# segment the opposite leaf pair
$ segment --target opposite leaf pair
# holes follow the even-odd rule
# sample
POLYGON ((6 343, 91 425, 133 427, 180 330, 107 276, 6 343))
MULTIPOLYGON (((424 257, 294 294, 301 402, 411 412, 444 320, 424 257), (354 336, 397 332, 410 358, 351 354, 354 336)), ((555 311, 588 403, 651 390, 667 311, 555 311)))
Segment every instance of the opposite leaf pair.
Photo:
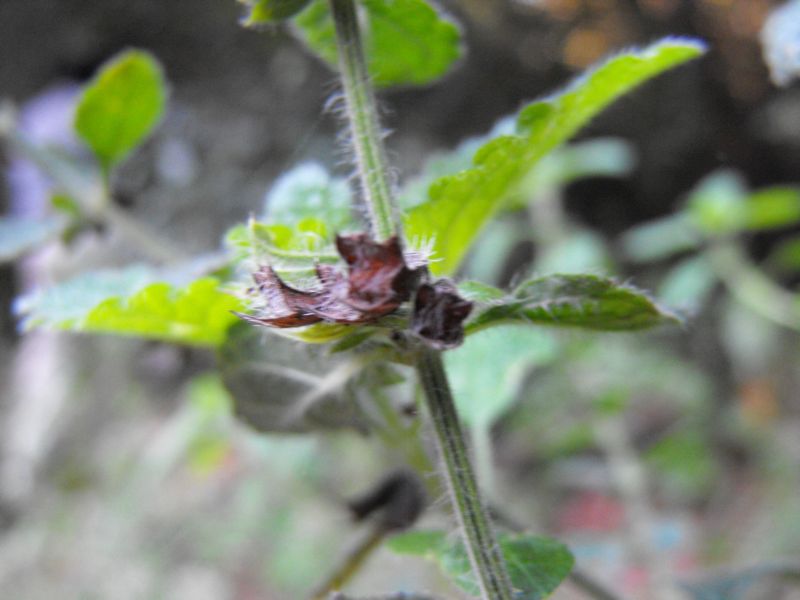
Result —
POLYGON ((428 274, 426 261, 412 252, 404 255, 398 238, 394 236, 383 242, 376 242, 363 233, 336 237, 336 249, 349 267, 346 275, 332 265, 316 264, 318 284, 314 289, 302 290, 291 287, 282 280, 271 266, 262 266, 253 276, 263 303, 256 316, 237 313, 244 320, 259 325, 277 328, 294 328, 324 322, 356 325, 373 322, 395 311, 414 294, 414 308, 411 320, 411 331, 432 347, 439 349, 455 347, 463 341, 463 322, 472 310, 472 303, 460 297, 451 283, 446 280, 427 282, 428 274))

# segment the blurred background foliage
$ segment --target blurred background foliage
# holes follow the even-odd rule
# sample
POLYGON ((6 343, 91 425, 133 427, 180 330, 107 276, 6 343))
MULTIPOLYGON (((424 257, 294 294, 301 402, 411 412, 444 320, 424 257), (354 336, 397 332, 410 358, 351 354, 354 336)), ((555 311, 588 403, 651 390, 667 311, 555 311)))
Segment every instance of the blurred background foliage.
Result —
MULTIPOLYGON (((684 329, 625 335, 499 329, 478 333, 447 358, 486 492, 506 522, 565 540, 582 568, 627 598, 644 598, 671 581, 677 598, 743 600, 798 598, 787 582, 800 571, 800 404, 800 302, 796 292, 800 277, 800 88, 797 83, 798 3, 757 0, 452 0, 442 3, 464 26, 468 53, 443 82, 425 88, 382 91, 388 145, 402 182, 414 181, 425 158, 482 134, 526 100, 553 91, 586 66, 615 50, 666 35, 693 35, 709 41, 707 57, 657 79, 599 116, 572 145, 549 156, 527 180, 520 197, 489 227, 462 271, 465 277, 504 287, 528 274, 591 272, 631 280, 689 318, 684 329)), ((0 597, 26 599, 284 600, 304 597, 360 534, 346 510, 346 499, 368 488, 408 455, 368 435, 334 432, 318 436, 258 435, 232 419, 229 399, 207 351, 129 340, 36 332, 21 338, 11 309, 13 297, 88 269, 114 268, 141 259, 125 242, 99 227, 76 234, 69 247, 53 242, 14 266, 0 267, 2 405, 0 447, 0 597)), ((303 162, 303 182, 328 178, 323 166, 346 177, 336 115, 319 110, 335 87, 333 75, 280 29, 259 33, 239 28, 240 9, 233 1, 5 0, 0 5, 0 94, 19 106, 19 123, 33 140, 81 152, 69 128, 77 90, 106 58, 129 46, 145 48, 161 59, 173 89, 161 129, 113 177, 118 207, 150 223, 186 255, 212 256, 226 231, 268 201, 274 211, 298 180, 278 175, 303 162)), ((458 597, 433 566, 380 549, 353 585, 353 594, 423 590, 458 597)), ((49 185, 31 164, 5 149, 0 203, 9 215, 39 217, 50 202, 49 185)), ((581 586, 569 580, 553 598, 586 598, 581 586)), ((440 153, 443 173, 459 158, 440 153)), ((436 511, 429 511, 423 524, 440 525, 436 511)))

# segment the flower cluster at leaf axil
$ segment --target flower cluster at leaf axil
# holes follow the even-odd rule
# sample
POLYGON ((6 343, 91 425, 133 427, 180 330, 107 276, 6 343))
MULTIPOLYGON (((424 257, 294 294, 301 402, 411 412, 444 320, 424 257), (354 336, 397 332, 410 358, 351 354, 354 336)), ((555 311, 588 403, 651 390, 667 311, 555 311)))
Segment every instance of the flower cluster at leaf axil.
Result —
POLYGON ((256 286, 253 291, 257 293, 261 304, 254 315, 235 313, 252 324, 274 328, 295 328, 323 322, 354 325, 372 323, 398 310, 404 302, 414 299, 409 328, 411 332, 430 346, 441 350, 460 345, 464 338, 463 323, 473 308, 472 303, 459 296, 456 287, 446 279, 431 280, 425 260, 411 253, 404 254, 398 237, 394 236, 383 242, 373 241, 366 233, 336 236, 336 248, 346 265, 346 272, 332 265, 319 263, 315 266, 316 282, 308 289, 297 289, 283 281, 272 266, 261 266, 253 276, 256 286))

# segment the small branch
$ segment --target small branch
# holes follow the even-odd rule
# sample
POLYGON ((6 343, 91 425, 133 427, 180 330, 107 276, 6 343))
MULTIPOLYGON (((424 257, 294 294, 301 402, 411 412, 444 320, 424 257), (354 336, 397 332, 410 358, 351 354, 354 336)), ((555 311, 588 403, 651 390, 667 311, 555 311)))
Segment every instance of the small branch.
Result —
POLYGON ((443 470, 451 500, 460 526, 471 565, 477 576, 482 600, 513 600, 512 589, 505 562, 495 536, 487 511, 481 501, 475 477, 469 459, 462 431, 440 353, 423 347, 418 352, 416 366, 426 401, 435 429, 437 446, 444 465, 443 470))
POLYGON ((721 242, 711 246, 708 252, 713 269, 735 298, 750 309, 768 320, 787 328, 800 332, 800 296, 792 293, 776 284, 748 261, 740 247, 732 242, 721 242))
POLYGON ((337 592, 349 582, 360 570, 363 564, 381 544, 387 533, 387 529, 377 524, 360 540, 354 548, 350 550, 333 573, 311 596, 311 600, 326 600, 332 592, 337 592))
MULTIPOLYGON (((51 179, 54 185, 78 204, 81 210, 86 216, 106 223, 149 258, 158 262, 173 262, 187 259, 186 255, 166 238, 151 230, 149 226, 119 209, 113 202, 108 175, 105 171, 99 181, 83 172, 70 161, 45 148, 38 146, 11 125, 0 123, 0 138, 5 138, 13 150, 31 162, 47 176, 51 179)), ((0 110, 0 121, 10 118, 0 110)))
POLYGON ((568 576, 568 580, 583 592, 595 600, 623 600, 623 598, 610 590, 597 580, 591 575, 576 566, 568 576))
POLYGON ((373 237, 380 242, 397 234, 398 228, 394 213, 386 159, 380 131, 375 98, 369 80, 365 56, 359 30, 358 16, 353 0, 329 0, 335 25, 340 69, 345 94, 347 117, 355 152, 358 174, 369 216, 373 237))

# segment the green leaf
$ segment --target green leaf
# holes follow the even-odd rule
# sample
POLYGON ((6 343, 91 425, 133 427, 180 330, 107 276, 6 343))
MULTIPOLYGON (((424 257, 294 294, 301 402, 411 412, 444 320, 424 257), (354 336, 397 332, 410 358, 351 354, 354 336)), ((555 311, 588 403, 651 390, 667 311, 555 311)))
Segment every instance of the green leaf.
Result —
POLYGON ((490 285, 477 281, 468 281, 461 281, 458 285, 459 294, 466 299, 473 302, 484 303, 490 303, 503 300, 506 294, 500 289, 490 285))
POLYGON ((589 275, 551 275, 526 282, 519 286, 510 297, 478 312, 467 324, 465 332, 470 333, 502 323, 517 322, 556 326, 578 327, 593 330, 617 331, 638 330, 678 321, 677 317, 659 306, 646 294, 629 286, 619 284, 610 279, 589 275))
POLYGON ((264 330, 242 323, 231 331, 229 338, 219 349, 218 361, 224 383, 233 398, 235 413, 241 420, 261 432, 289 432, 294 433, 331 429, 353 428, 363 430, 365 426, 349 385, 350 378, 357 375, 359 366, 352 358, 330 357, 318 346, 302 344, 273 332, 264 330))
POLYGON ((635 157, 629 144, 621 140, 606 138, 598 138, 564 146, 545 156, 527 176, 521 186, 520 193, 512 198, 505 208, 520 209, 537 197, 559 189, 572 182, 586 177, 622 177, 629 174, 635 166, 635 157))
POLYGON ((266 223, 293 226, 311 218, 324 222, 329 232, 336 233, 354 225, 352 210, 353 203, 351 190, 345 178, 331 176, 325 168, 317 163, 310 162, 298 165, 278 178, 266 195, 263 219, 266 223))
POLYGON ((436 261, 430 265, 435 274, 452 274, 458 267, 476 236, 518 187, 536 163, 545 155, 572 136, 593 117, 621 95, 666 70, 702 54, 704 47, 699 42, 687 40, 665 40, 640 50, 620 54, 580 78, 561 93, 525 107, 517 119, 517 134, 498 137, 484 144, 474 156, 472 167, 457 174, 434 181, 429 190, 429 200, 411 210, 405 217, 406 234, 412 240, 433 240, 436 261))
POLYGON ((166 85, 161 67, 154 57, 146 52, 129 49, 107 62, 84 90, 76 110, 75 127, 78 134, 93 150, 105 171, 118 163, 144 139, 158 123, 164 110, 167 94, 166 85))
POLYGON ((508 410, 517 397, 528 373, 533 366, 545 364, 555 358, 557 349, 554 339, 542 330, 505 326, 468 337, 463 345, 445 354, 447 368, 460 416, 470 425, 478 427, 489 427, 508 410))
MULTIPOLYGON (((359 0, 366 13, 365 44, 369 70, 375 85, 382 87, 396 85, 423 85, 431 82, 445 74, 461 54, 460 33, 456 25, 441 15, 425 0, 359 0)), ((316 0, 295 21, 298 35, 308 47, 334 67, 338 62, 334 26, 326 0, 316 0)))
POLYGON ((650 262, 664 259, 676 254, 697 248, 702 241, 702 237, 685 212, 670 216, 639 225, 626 232, 622 237, 621 241, 624 252, 631 259, 640 262, 650 262))
POLYGON ((247 8, 246 16, 242 20, 242 24, 247 27, 257 27, 288 19, 302 10, 309 4, 310 0, 242 0, 247 8))
POLYGON ((747 212, 746 227, 753 230, 760 230, 784 227, 792 225, 800 221, 800 189, 776 186, 759 190, 750 195, 747 201, 747 212))
POLYGON ((177 288, 162 282, 151 284, 128 298, 115 297, 106 300, 90 311, 77 328, 78 331, 134 336, 183 344, 215 347, 223 342, 231 325, 238 320, 230 311, 242 309, 242 303, 239 299, 221 291, 217 279, 205 278, 196 281, 184 288, 177 288))
POLYGON ((747 191, 744 182, 740 176, 732 171, 719 171, 706 177, 698 183, 689 195, 687 203, 687 212, 692 224, 700 231, 708 235, 725 235, 733 233, 741 229, 747 221, 747 210, 746 201, 747 191))
POLYGON ((27 330, 39 328, 91 333, 104 333, 145 338, 199 346, 216 346, 225 339, 226 331, 238 319, 229 311, 242 309, 242 302, 235 297, 221 291, 217 279, 203 278, 184 285, 153 280, 160 278, 161 274, 145 267, 131 267, 115 271, 90 272, 59 285, 35 293, 20 299, 16 307, 18 313, 24 316, 23 327, 27 330))
POLYGON ((717 282, 717 277, 706 255, 701 254, 686 259, 675 265, 667 274, 659 286, 657 295, 660 300, 669 306, 690 310, 696 312, 706 301, 717 282))
POLYGON ((0 263, 10 262, 50 240, 56 237, 63 229, 66 224, 63 219, 53 217, 40 219, 36 219, 20 217, 0 218, 0 263))
POLYGON ((23 317, 22 325, 25 330, 37 328, 52 329, 68 329, 77 328, 81 322, 92 309, 108 298, 119 296, 125 297, 133 294, 155 280, 156 276, 153 270, 145 266, 135 265, 124 269, 114 270, 90 271, 62 283, 30 293, 17 299, 15 306, 15 312, 23 317))
MULTIPOLYGON (((517 592, 515 596, 518 600, 540 600, 549 596, 569 574, 574 564, 574 558, 566 546, 552 539, 529 535, 501 535, 499 541, 507 563, 512 584, 517 592)), ((414 531, 393 536, 387 543, 388 547, 396 553, 422 556, 437 562, 445 573, 452 578, 455 584, 470 594, 480 594, 472 572, 466 551, 461 543, 450 543, 446 533, 438 531, 414 531)))
POLYGON ((337 263, 339 258, 333 244, 335 235, 353 226, 352 195, 345 179, 333 177, 317 163, 303 163, 277 179, 265 199, 265 205, 260 220, 252 219, 246 224, 234 226, 226 235, 226 243, 233 251, 235 262, 248 261, 250 265, 271 264, 281 276, 292 282, 302 283, 304 279, 314 276, 316 262, 337 263))

